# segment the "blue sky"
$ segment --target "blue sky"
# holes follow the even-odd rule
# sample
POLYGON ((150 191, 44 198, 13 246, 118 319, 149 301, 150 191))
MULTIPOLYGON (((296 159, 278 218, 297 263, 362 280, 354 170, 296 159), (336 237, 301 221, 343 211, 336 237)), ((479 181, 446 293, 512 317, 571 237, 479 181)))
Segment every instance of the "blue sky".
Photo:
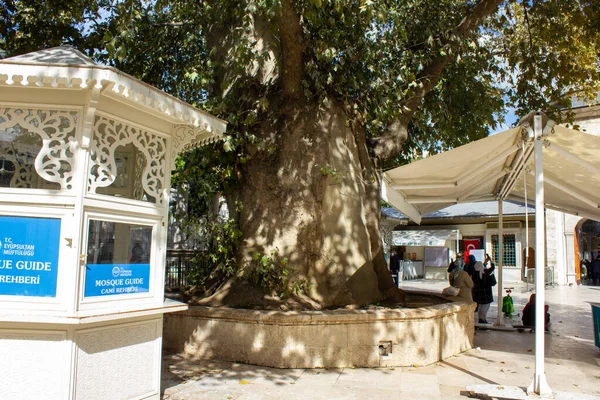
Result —
POLYGON ((505 117, 505 123, 501 125, 495 130, 490 133, 490 135, 507 130, 507 129, 511 128, 511 124, 512 125, 519 120, 518 119, 514 112, 515 112, 515 109, 511 107, 506 110, 505 117))

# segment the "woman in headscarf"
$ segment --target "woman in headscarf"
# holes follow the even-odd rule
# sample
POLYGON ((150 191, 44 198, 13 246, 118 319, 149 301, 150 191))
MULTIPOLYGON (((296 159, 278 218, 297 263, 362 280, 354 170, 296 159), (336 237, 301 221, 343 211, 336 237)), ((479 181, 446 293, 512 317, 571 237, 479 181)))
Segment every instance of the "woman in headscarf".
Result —
MULTIPOLYGON (((522 321, 525 327, 535 328, 535 311, 536 297, 535 293, 531 294, 529 302, 526 305, 523 310, 522 321)), ((544 306, 545 316, 545 330, 549 331, 550 327, 550 315, 548 311, 550 306, 546 305, 544 306)))
MULTIPOLYGON (((473 258, 472 262, 474 271, 473 272, 472 278, 474 286, 473 289, 473 299, 478 305, 478 310, 477 308, 479 323, 487 324, 487 314, 490 308, 490 304, 494 301, 492 291, 493 281, 491 275, 496 267, 492 262, 490 268, 486 269, 483 263, 475 260, 475 257, 471 255, 473 258)), ((485 255, 487 259, 489 256, 485 255)))
POLYGON ((465 300, 469 302, 473 301, 471 290, 473 286, 473 282, 470 276, 464 270, 464 264, 462 254, 458 253, 456 261, 452 263, 448 269, 449 275, 449 284, 454 287, 460 289, 459 294, 456 296, 465 300))

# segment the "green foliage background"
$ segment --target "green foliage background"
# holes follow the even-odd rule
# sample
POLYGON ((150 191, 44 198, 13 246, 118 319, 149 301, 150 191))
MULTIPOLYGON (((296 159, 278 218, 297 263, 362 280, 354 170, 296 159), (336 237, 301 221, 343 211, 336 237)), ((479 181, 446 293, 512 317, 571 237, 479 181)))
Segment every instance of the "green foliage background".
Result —
MULTIPOLYGON (((348 106, 349 116, 364 123, 368 137, 378 137, 403 111, 407 100, 423 85, 418 73, 439 55, 452 58, 437 85, 426 95, 410 123, 409 134, 400 153, 379 165, 385 169, 421 157, 424 152, 435 153, 484 137, 505 122, 503 116, 510 107, 520 117, 532 110, 542 110, 560 122, 573 115, 562 113, 559 106, 567 106, 572 95, 592 100, 600 88, 600 0, 536 0, 506 1, 471 35, 459 37, 455 29, 479 1, 449 0, 298 0, 293 3, 301 19, 304 38, 302 96, 306 101, 321 102, 331 98, 348 106)), ((259 124, 277 116, 271 113, 281 91, 278 12, 279 0, 236 0, 45 0, 0 0, 0 49, 5 57, 63 44, 71 44, 99 62, 116 67, 229 122, 227 140, 190 153, 179 159, 173 183, 189 182, 191 200, 186 218, 195 223, 205 217, 215 193, 235 200, 244 165, 250 157, 275 151, 273 141, 262 135, 259 124), (275 72, 268 78, 262 73, 270 64, 275 72)), ((235 222, 220 223, 206 219, 206 227, 226 242, 210 244, 210 251, 221 275, 230 276, 236 273, 231 263, 240 239, 235 222)))

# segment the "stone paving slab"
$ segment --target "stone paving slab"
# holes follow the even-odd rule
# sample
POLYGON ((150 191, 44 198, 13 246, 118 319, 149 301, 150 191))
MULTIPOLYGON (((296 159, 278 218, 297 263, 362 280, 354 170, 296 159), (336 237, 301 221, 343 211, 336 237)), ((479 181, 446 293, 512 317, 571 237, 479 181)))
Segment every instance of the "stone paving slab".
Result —
POLYGON ((564 400, 599 400, 600 397, 578 393, 570 393, 557 391, 553 393, 551 398, 545 397, 541 397, 535 394, 528 395, 524 388, 513 386, 487 385, 474 385, 467 387, 467 391, 471 397, 486 399, 490 398, 500 400, 504 399, 509 400, 537 400, 541 399, 564 400))
MULTIPOLYGON (((164 354, 162 369, 162 395, 165 400, 233 399, 237 400, 262 399, 286 400, 301 399, 345 399, 458 400, 468 398, 470 391, 488 399, 503 395, 495 398, 535 399, 540 397, 513 397, 525 394, 523 389, 531 383, 535 368, 535 335, 528 332, 518 332, 512 328, 500 330, 476 330, 475 348, 464 353, 427 366, 364 369, 358 368, 316 369, 278 369, 229 362, 190 359, 178 354, 164 354), (505 388, 503 392, 495 392, 499 387, 505 388)), ((593 326, 589 301, 597 301, 600 295, 598 288, 581 286, 577 287, 548 287, 546 294, 554 327, 550 334, 545 335, 545 372, 555 400, 600 400, 600 352, 593 342, 593 326)), ((446 285, 446 281, 407 281, 405 285, 421 290, 441 291, 446 285)), ((530 295, 525 286, 512 285, 516 313, 522 309, 530 295)), ((496 309, 493 305, 488 315, 488 321, 495 323, 496 309)), ((517 316, 507 323, 519 323, 517 316)))

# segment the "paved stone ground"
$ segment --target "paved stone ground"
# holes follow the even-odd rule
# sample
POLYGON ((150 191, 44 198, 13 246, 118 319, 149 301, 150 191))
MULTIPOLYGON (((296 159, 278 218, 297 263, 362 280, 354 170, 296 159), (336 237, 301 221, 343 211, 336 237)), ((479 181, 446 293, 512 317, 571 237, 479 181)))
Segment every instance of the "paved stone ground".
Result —
MULTIPOLYGON (((164 399, 174 400, 221 399, 367 399, 371 400, 410 399, 436 399, 463 400, 468 397, 467 386, 484 385, 496 389, 515 387, 526 388, 530 383, 535 370, 534 352, 534 334, 527 331, 520 333, 515 330, 476 330, 474 349, 430 366, 369 369, 352 368, 336 369, 278 369, 218 361, 193 361, 176 354, 165 354, 163 358, 162 387, 164 399)), ((545 367, 547 379, 556 399, 600 399, 600 351, 594 344, 594 332, 589 301, 600 302, 600 287, 586 286, 570 286, 553 287, 547 286, 545 302, 549 305, 553 324, 551 333, 546 335, 546 360, 545 367)), ((445 281, 410 280, 400 284, 404 288, 439 292, 447 285, 445 281)), ((531 294, 523 283, 512 285, 516 313, 520 313, 531 294)), ((497 310, 493 304, 488 315, 488 321, 494 324, 497 310)), ((505 322, 518 324, 521 320, 515 315, 513 320, 505 322)))

